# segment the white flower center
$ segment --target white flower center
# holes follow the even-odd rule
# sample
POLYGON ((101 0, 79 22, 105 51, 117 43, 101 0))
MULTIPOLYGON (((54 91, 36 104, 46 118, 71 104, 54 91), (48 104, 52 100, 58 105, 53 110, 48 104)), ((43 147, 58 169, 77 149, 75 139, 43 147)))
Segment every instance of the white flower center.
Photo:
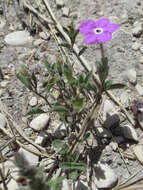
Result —
POLYGON ((99 34, 103 33, 103 29, 101 28, 95 28, 94 31, 95 34, 99 34))

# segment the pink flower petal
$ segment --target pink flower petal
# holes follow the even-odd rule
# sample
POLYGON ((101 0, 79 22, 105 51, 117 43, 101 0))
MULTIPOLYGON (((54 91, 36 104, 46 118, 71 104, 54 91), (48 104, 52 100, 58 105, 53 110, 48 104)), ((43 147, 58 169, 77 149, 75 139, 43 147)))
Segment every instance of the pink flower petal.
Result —
POLYGON ((87 20, 85 21, 84 21, 80 24, 79 29, 81 33, 85 35, 85 34, 92 33, 95 27, 95 22, 91 20, 87 20))
POLYGON ((112 34, 109 32, 103 32, 102 34, 96 35, 97 42, 102 44, 103 43, 104 43, 111 40, 112 38, 112 34))
POLYGON ((110 23, 109 19, 105 18, 101 18, 99 19, 95 22, 97 29, 99 27, 100 28, 105 27, 110 23))
POLYGON ((119 28, 119 25, 115 24, 110 24, 108 25, 102 30, 106 31, 111 32, 111 33, 115 31, 119 28))
POLYGON ((87 44, 95 44, 97 42, 97 38, 95 37, 98 35, 92 34, 87 34, 85 37, 84 42, 87 44))

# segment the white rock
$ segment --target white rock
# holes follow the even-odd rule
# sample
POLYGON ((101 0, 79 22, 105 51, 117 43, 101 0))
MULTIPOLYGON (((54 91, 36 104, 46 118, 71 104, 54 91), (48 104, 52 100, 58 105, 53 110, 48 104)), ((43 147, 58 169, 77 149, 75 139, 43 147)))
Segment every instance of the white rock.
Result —
POLYGON ((137 79, 136 74, 136 70, 134 68, 130 69, 127 73, 127 77, 130 83, 135 84, 137 79))
POLYGON ((143 45, 141 45, 140 47, 140 51, 143 55, 143 45))
POLYGON ((63 7, 62 10, 62 15, 66 17, 70 16, 69 15, 70 10, 69 9, 68 7, 63 7))
POLYGON ((32 97, 29 102, 29 105, 32 106, 36 106, 38 102, 37 97, 32 97))
POLYGON ((114 125, 117 124, 118 124, 119 120, 120 120, 117 112, 109 100, 105 100, 104 104, 103 113, 104 126, 108 128, 109 128, 114 125))
POLYGON ((112 150, 116 151, 118 147, 118 146, 117 142, 112 142, 114 141, 110 142, 109 146, 113 149, 112 150))
POLYGON ((140 46, 140 43, 136 42, 132 45, 132 49, 136 51, 139 50, 140 46))
POLYGON ((139 60, 140 63, 143 64, 143 56, 141 56, 139 60))
POLYGON ((102 127, 97 127, 97 133, 100 137, 107 138, 111 138, 111 134, 106 128, 102 127))
POLYGON ((18 183, 13 179, 11 177, 11 179, 7 185, 7 188, 11 190, 15 190, 19 189, 18 183))
POLYGON ((46 32, 40 32, 39 35, 42 39, 46 40, 50 38, 50 33, 46 32))
POLYGON ((65 178, 62 182, 62 190, 70 190, 71 188, 68 180, 66 179, 65 178))
POLYGON ((5 42, 9 45, 16 46, 21 46, 25 45, 30 44, 32 43, 33 39, 30 35, 29 32, 25 31, 15 31, 17 32, 13 32, 5 36, 5 40, 4 38, 5 42))
POLYGON ((10 81, 2 81, 0 84, 0 86, 4 88, 7 87, 7 86, 9 82, 10 81))
POLYGON ((132 31, 133 35, 137 37, 139 37, 141 34, 143 29, 142 24, 142 23, 138 21, 136 21, 133 26, 134 26, 133 30, 132 31))
POLYGON ((143 87, 140 85, 138 83, 135 87, 139 94, 140 95, 142 96, 143 94, 143 87))
POLYGON ((133 148, 133 151, 139 161, 143 164, 143 145, 141 144, 137 144, 139 145, 135 145, 133 148))
MULTIPOLYGON (((18 152, 19 154, 23 154, 24 157, 26 161, 28 161, 29 164, 33 166, 34 164, 36 166, 38 162, 39 158, 38 156, 22 148, 20 148, 18 152)), ((27 148, 37 151, 37 149, 33 146, 31 145, 27 145, 27 148)))
POLYGON ((2 31, 6 25, 6 22, 5 21, 1 19, 0 22, 0 31, 2 31))
POLYGON ((30 127, 37 131, 40 131, 46 127, 48 123, 49 119, 49 115, 45 113, 44 113, 42 114, 41 114, 30 122, 30 127))
POLYGON ((38 46, 42 44, 42 43, 46 41, 42 39, 36 39, 33 43, 34 46, 38 46))
POLYGON ((133 127, 129 125, 123 125, 125 126, 121 127, 122 133, 123 131, 123 136, 128 139, 138 141, 138 137, 134 127, 133 127))
POLYGON ((114 172, 108 165, 104 164, 99 164, 96 168, 95 166, 94 172, 95 178, 93 175, 92 180, 93 181, 94 181, 98 188, 113 188, 117 183, 118 179, 114 172))
POLYGON ((139 124, 142 129, 143 129, 143 112, 139 112, 141 113, 138 113, 137 118, 139 124))
POLYGON ((65 4, 66 3, 62 0, 56 0, 56 3, 57 7, 63 7, 65 4))
POLYGON ((0 128, 3 127, 3 129, 6 125, 6 120, 5 116, 1 113, 0 114, 0 128))
POLYGON ((45 132, 41 131, 39 135, 37 137, 35 141, 35 143, 39 145, 44 146, 45 143, 47 139, 47 134, 45 132))
POLYGON ((125 107, 129 105, 129 96, 128 92, 125 91, 121 94, 120 98, 121 102, 125 107))

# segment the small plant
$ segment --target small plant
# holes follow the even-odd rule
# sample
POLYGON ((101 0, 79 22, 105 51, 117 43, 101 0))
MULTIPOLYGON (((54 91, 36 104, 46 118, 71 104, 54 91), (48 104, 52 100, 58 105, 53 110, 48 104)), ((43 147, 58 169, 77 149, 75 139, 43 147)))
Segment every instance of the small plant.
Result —
MULTIPOLYGON (((78 143, 81 143, 88 138, 87 131, 90 130, 88 126, 92 120, 97 118, 102 98, 102 94, 108 90, 125 87, 125 84, 115 83, 108 79, 109 71, 109 66, 107 57, 104 54, 103 44, 112 39, 112 33, 120 27, 116 24, 112 24, 107 18, 101 18, 95 22, 91 20, 88 20, 81 23, 79 29, 75 29, 73 24, 64 29, 71 41, 71 43, 66 42, 59 45, 66 48, 72 53, 74 53, 74 46, 78 33, 81 32, 85 37, 84 41, 87 45, 98 43, 101 51, 101 60, 96 62, 96 69, 100 83, 95 82, 94 77, 92 72, 75 72, 73 67, 66 57, 66 62, 59 59, 54 64, 47 61, 44 62, 46 69, 47 67, 48 76, 43 85, 44 93, 40 94, 37 89, 38 80, 34 72, 30 74, 27 67, 23 67, 17 75, 17 77, 29 90, 43 98, 49 106, 49 112, 53 112, 58 113, 60 119, 67 127, 67 131, 68 131, 66 139, 62 140, 57 139, 53 141, 52 146, 56 152, 57 168, 61 168, 62 170, 63 177, 58 177, 55 181, 51 178, 48 182, 44 181, 43 175, 44 171, 38 168, 33 170, 29 165, 23 167, 24 160, 21 155, 19 161, 16 155, 16 163, 21 169, 21 175, 29 179, 30 181, 29 186, 31 190, 40 190, 38 189, 47 190, 51 188, 56 190, 61 188, 61 184, 64 177, 75 180, 78 179, 79 175, 87 169, 86 163, 82 160, 79 152, 77 148, 78 143), (59 95, 55 98, 55 102, 51 104, 48 100, 48 96, 53 94, 56 91, 59 95), (67 140, 71 137, 71 133, 75 133, 76 135, 72 143, 67 140), (38 171, 40 175, 37 175, 38 171)), ((45 113, 46 112, 39 107, 27 111, 26 115, 45 113)), ((77 56, 81 56, 83 54, 87 47, 83 47, 77 56)))

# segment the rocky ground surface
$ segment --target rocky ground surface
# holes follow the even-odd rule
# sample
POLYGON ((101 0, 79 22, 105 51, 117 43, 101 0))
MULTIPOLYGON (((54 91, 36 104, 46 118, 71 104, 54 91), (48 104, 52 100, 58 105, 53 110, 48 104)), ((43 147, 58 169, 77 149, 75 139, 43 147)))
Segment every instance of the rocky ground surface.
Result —
MULTIPOLYGON (((38 27, 36 35, 30 36, 28 32, 24 30, 17 16, 12 1, 5 5, 6 20, 1 7, 0 14, 0 66, 4 75, 0 80, 0 99, 7 106, 8 112, 12 115, 14 119, 24 131, 28 137, 32 139, 39 145, 43 146, 45 139, 47 139, 47 131, 52 133, 58 136, 59 134, 63 137, 60 131, 66 128, 59 129, 60 123, 56 116, 52 114, 48 115, 44 114, 36 117, 32 116, 26 117, 24 115, 29 109, 40 105, 46 112, 49 109, 43 100, 37 96, 26 90, 22 83, 17 79, 16 74, 23 65, 29 66, 30 71, 37 70, 37 76, 40 81, 38 85, 39 90, 41 90, 41 86, 46 77, 46 71, 43 62, 46 58, 50 63, 54 63, 59 55, 59 51, 54 39, 49 30, 45 29, 42 23, 40 30, 38 27), (51 119, 49 128, 45 129, 49 121, 51 119), (39 73, 43 73, 43 78, 39 73)), ((110 78, 114 81, 126 84, 126 88, 121 90, 116 90, 112 92, 127 110, 134 100, 142 101, 143 93, 143 2, 140 0, 81 0, 60 0, 49 1, 52 10, 56 17, 60 22, 62 26, 66 26, 70 24, 72 20, 77 28, 83 20, 91 19, 95 20, 101 17, 105 17, 109 18, 111 22, 119 24, 120 28, 113 35, 112 40, 104 45, 105 53, 109 60, 110 68, 110 78)), ((103 179, 98 170, 95 173, 95 177, 94 181, 96 185, 92 189, 111 189, 116 183, 120 184, 130 179, 129 183, 143 184, 142 175, 143 151, 143 114, 141 110, 137 117, 138 122, 136 126, 132 126, 127 120, 125 116, 121 113, 119 107, 114 105, 114 103, 105 96, 101 112, 105 126, 99 125, 97 129, 99 138, 101 142, 102 146, 98 146, 93 149, 93 153, 100 163, 99 168, 104 171, 104 177, 103 179), (105 127, 118 124, 115 128, 114 134, 105 127), (107 122, 106 113, 110 113, 111 117, 107 122), (117 114, 119 118, 115 118, 117 114), (100 155, 99 159, 97 155, 100 155)), ((94 61, 100 59, 100 50, 97 44, 88 46, 83 55, 89 63, 91 69, 95 70, 94 61)), ((21 148, 19 151, 23 153, 31 164, 37 164, 39 160, 38 156, 28 152, 21 148)), ((75 190, 82 188, 87 189, 86 178, 83 174, 75 190)), ((78 35, 76 42, 79 48, 83 47, 83 35, 78 35)), ((3 150, 2 154, 11 158, 13 152, 7 147, 3 150)), ((6 124, 4 114, 0 114, 0 126, 5 128, 6 124)), ((0 141, 1 148, 9 138, 2 133, 0 141)), ((12 190, 18 188, 14 179, 7 185, 12 190)), ((41 161, 40 166, 46 166, 48 161, 46 159, 41 161)), ((45 8, 42 2, 38 6, 44 13, 45 8)), ((10 161, 6 161, 5 166, 8 168, 12 167, 10 161)), ((48 97, 50 102, 54 101, 53 97, 48 97)), ((129 110, 130 114, 134 117, 132 112, 129 110)), ((94 144, 97 144, 96 139, 94 144)), ((46 12, 48 18, 50 18, 46 12)))

